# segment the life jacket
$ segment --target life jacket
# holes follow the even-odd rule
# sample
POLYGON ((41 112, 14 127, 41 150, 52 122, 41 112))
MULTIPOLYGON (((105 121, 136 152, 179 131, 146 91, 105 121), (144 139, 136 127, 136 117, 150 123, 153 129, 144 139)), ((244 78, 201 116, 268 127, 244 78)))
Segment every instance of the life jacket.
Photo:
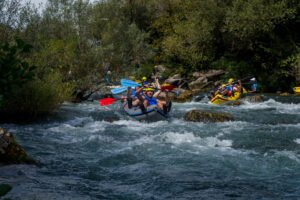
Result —
POLYGON ((157 99, 156 98, 152 98, 150 99, 146 94, 145 99, 146 100, 147 100, 149 104, 149 106, 154 105, 158 104, 157 103, 157 99))
POLYGON ((227 96, 231 97, 229 96, 233 95, 233 86, 229 87, 231 86, 227 86, 226 89, 228 93, 227 92, 227 96))
POLYGON ((255 83, 251 85, 251 89, 253 92, 255 87, 256 87, 256 91, 258 91, 258 87, 257 83, 255 83))

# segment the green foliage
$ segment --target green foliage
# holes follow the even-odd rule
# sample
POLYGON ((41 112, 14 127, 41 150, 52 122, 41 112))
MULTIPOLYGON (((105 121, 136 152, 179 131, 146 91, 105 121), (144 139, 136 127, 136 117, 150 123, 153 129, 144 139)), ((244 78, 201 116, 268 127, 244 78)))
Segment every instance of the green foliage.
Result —
MULTIPOLYGON (((179 72, 185 78, 192 78, 192 72, 218 68, 226 70, 228 74, 223 78, 241 78, 253 73, 259 81, 260 88, 266 91, 284 90, 299 81, 299 40, 299 2, 295 0, 234 0, 230 1, 216 0, 212 1, 202 0, 108 0, 91 3, 83 0, 49 0, 42 13, 28 5, 14 7, 15 12, 8 13, 7 16, 13 16, 14 23, 0 23, 0 41, 6 40, 11 43, 10 38, 18 37, 33 45, 32 51, 26 57, 20 56, 20 62, 27 62, 28 66, 35 65, 39 67, 34 70, 37 76, 35 82, 52 91, 61 92, 46 84, 46 81, 56 77, 57 84, 66 91, 70 90, 64 85, 68 82, 77 89, 88 89, 102 82, 106 75, 105 66, 108 62, 111 70, 110 81, 119 83, 119 77, 140 76, 150 76, 156 63, 161 63, 170 68, 162 74, 164 78, 179 72)), ((69 95, 63 95, 57 99, 51 97, 45 98, 52 102, 61 102, 69 95)), ((0 102, 7 99, 4 92, 0 92, 0 102)), ((27 80, 18 89, 25 87, 32 88, 27 80)), ((50 110, 43 103, 39 103, 44 110, 50 110)), ((35 88, 33 90, 43 94, 42 89, 35 88)), ((50 107, 55 108, 60 103, 53 103, 50 107)), ((6 87, 8 91, 18 91, 14 89, 6 87)), ((8 0, 7 5, 11 5, 12 0, 8 0)), ((7 19, 1 16, 0 20, 7 19)), ((13 85, 10 81, 7 85, 13 85)))
POLYGON ((22 60, 22 56, 30 51, 32 46, 24 43, 23 41, 18 39, 14 45, 10 45, 7 41, 5 44, 0 44, 0 105, 7 103, 7 98, 14 93, 16 93, 19 86, 25 83, 34 79, 34 74, 33 70, 37 67, 29 65, 26 61, 22 60))
POLYGON ((151 63, 147 64, 145 64, 141 66, 138 70, 137 74, 136 78, 137 76, 137 79, 141 80, 141 78, 145 76, 146 77, 150 78, 150 77, 153 73, 154 72, 154 68, 155 64, 151 63))
POLYGON ((34 118, 42 114, 49 114, 52 110, 57 108, 72 95, 73 83, 63 83, 61 75, 57 72, 51 72, 46 74, 42 79, 38 78, 23 85, 21 89, 18 94, 12 95, 8 97, 9 104, 8 104, 0 111, 8 116, 12 116, 29 117, 34 118))

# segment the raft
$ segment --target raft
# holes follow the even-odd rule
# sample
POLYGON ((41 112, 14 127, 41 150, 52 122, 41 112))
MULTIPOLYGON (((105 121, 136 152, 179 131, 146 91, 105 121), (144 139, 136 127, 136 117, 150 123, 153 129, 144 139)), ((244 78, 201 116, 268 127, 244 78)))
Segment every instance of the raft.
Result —
POLYGON ((242 93, 236 92, 235 92, 233 97, 226 97, 222 95, 219 94, 215 96, 215 97, 211 99, 211 104, 220 104, 235 100, 239 99, 239 98, 241 94, 242 93))
POLYGON ((123 102, 122 104, 122 108, 126 114, 130 117, 135 119, 141 121, 153 122, 163 120, 167 120, 169 119, 169 115, 164 113, 162 110, 155 105, 148 106, 145 113, 143 113, 139 106, 137 107, 133 107, 130 109, 128 108, 128 104, 127 102, 123 102))
POLYGON ((294 87, 293 90, 295 94, 300 94, 300 87, 294 87))

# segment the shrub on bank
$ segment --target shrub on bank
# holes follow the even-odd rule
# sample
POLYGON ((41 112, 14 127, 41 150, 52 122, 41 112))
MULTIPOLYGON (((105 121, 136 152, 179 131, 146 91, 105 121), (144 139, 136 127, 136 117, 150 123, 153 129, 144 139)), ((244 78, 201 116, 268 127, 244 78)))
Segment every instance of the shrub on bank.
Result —
POLYGON ((73 85, 74 84, 62 82, 62 76, 57 72, 53 72, 48 74, 42 79, 36 78, 36 79, 25 84, 20 88, 18 92, 10 96, 7 100, 8 103, 3 107, 0 110, 1 115, 10 118, 25 118, 27 117, 34 118, 40 115, 47 114, 58 107, 71 96, 73 85))

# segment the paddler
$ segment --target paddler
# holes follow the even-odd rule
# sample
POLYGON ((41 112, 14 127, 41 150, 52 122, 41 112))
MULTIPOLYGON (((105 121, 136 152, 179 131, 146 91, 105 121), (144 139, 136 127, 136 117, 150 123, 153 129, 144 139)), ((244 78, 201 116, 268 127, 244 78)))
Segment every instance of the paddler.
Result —
POLYGON ((228 86, 226 88, 227 92, 227 96, 229 97, 235 95, 232 93, 234 93, 233 89, 233 85, 234 79, 232 78, 230 78, 228 82, 228 86))
POLYGON ((249 93, 256 93, 258 90, 258 86, 257 82, 255 78, 251 78, 253 79, 250 79, 251 86, 251 90, 248 90, 249 93))
POLYGON ((161 92, 161 87, 158 81, 158 79, 159 78, 155 77, 155 81, 158 88, 158 89, 154 94, 155 89, 151 88, 146 88, 144 87, 140 88, 136 91, 136 95, 141 102, 142 102, 141 109, 144 113, 145 112, 147 107, 153 105, 157 105, 166 115, 169 111, 167 106, 168 104, 170 108, 170 103, 168 95, 168 91, 166 91, 166 94, 165 101, 158 100, 157 98, 161 92), (147 92, 145 94, 144 99, 140 93, 140 92, 142 89, 147 92))
POLYGON ((215 96, 219 94, 223 95, 227 94, 226 85, 227 84, 222 84, 220 88, 215 92, 215 96))
POLYGON ((142 77, 142 85, 148 87, 149 87, 148 84, 147 77, 143 76, 145 77, 142 77))

